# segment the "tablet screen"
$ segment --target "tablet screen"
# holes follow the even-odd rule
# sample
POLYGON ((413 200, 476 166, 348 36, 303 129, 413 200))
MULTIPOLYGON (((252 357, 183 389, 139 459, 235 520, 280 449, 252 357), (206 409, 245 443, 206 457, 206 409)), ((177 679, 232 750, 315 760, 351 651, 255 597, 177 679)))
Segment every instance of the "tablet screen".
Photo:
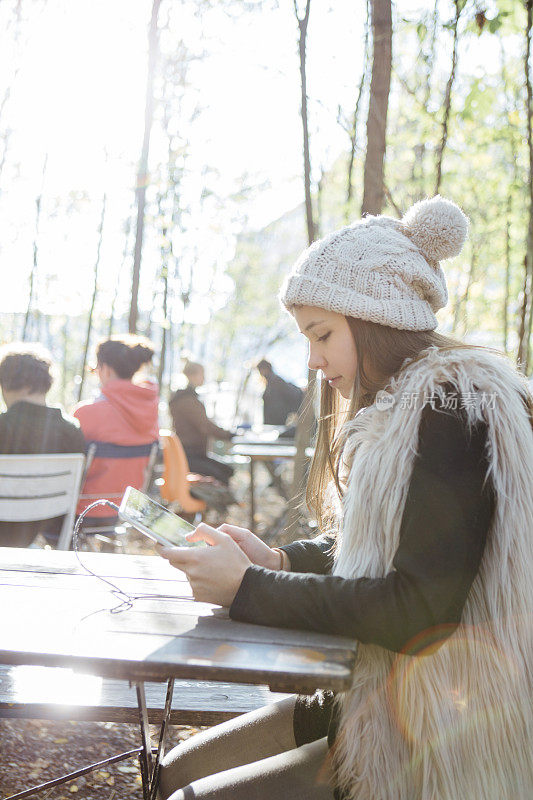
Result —
POLYGON ((143 527, 152 533, 155 539, 162 539, 169 543, 179 546, 191 546, 204 545, 204 542, 192 543, 185 539, 185 535, 195 530, 195 526, 165 508, 143 493, 129 486, 122 501, 119 511, 121 517, 134 525, 138 522, 141 532, 143 527))

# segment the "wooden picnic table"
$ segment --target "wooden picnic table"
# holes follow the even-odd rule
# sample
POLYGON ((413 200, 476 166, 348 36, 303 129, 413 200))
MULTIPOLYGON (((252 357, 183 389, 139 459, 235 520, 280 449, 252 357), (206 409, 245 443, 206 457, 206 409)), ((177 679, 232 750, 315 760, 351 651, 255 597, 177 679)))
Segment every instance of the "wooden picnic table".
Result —
POLYGON ((318 688, 340 690, 348 689, 355 660, 356 643, 343 637, 239 623, 230 619, 227 609, 194 601, 186 576, 157 556, 136 556, 82 552, 80 557, 87 568, 111 582, 122 592, 136 598, 128 604, 124 595, 114 595, 111 586, 90 574, 78 561, 75 553, 33 549, 0 548, 0 603, 3 610, 0 626, 0 664, 70 667, 90 674, 126 680, 136 683, 144 758, 143 783, 146 800, 155 796, 158 760, 152 766, 144 687, 144 681, 169 681, 170 702, 167 694, 159 745, 160 755, 164 748, 164 733, 170 710, 173 680, 180 678, 268 685, 276 691, 310 693, 318 688))
MULTIPOLYGON (((287 430, 287 426, 265 425, 258 425, 245 430, 238 431, 238 433, 232 437, 233 444, 242 444, 246 445, 250 444, 263 445, 275 444, 273 445, 283 444, 294 445, 294 435, 286 436, 287 430)), ((290 429, 294 434, 294 428, 290 429)))

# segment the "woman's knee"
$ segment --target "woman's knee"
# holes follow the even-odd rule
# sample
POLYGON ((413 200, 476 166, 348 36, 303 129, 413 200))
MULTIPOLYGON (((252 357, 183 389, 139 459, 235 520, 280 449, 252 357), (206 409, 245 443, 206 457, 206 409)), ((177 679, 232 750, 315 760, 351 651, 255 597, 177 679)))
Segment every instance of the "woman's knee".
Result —
POLYGON ((162 793, 161 787, 158 793, 157 800, 193 800, 194 794, 192 788, 189 793, 189 787, 185 787, 184 789, 180 789, 176 791, 170 795, 162 793))
POLYGON ((171 750, 161 761, 160 786, 161 800, 175 800, 173 793, 197 780, 217 772, 262 759, 291 748, 295 746, 292 721, 294 709, 295 697, 290 697, 235 718, 194 735, 171 750))
POLYGON ((333 800, 333 779, 327 742, 325 738, 255 762, 223 770, 192 781, 181 784, 181 788, 174 783, 174 793, 171 786, 162 786, 161 800, 243 800, 287 800, 333 800))
POLYGON ((159 792, 160 800, 170 800, 171 796, 175 800, 174 795, 175 793, 190 782, 188 774, 186 753, 182 753, 183 745, 178 745, 169 752, 161 761, 159 777, 159 792))

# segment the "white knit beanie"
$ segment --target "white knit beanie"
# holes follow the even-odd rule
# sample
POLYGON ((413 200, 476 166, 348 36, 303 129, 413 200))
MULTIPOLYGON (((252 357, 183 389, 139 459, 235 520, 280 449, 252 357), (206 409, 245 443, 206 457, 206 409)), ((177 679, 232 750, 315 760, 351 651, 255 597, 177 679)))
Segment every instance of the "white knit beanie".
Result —
POLYGON ((436 329, 437 322, 434 312, 445 306, 448 299, 445 276, 438 262, 459 255, 468 232, 468 219, 456 204, 438 196, 416 203, 400 221, 386 216, 368 216, 317 241, 302 253, 281 289, 280 300, 288 310, 299 305, 309 305, 396 328, 414 331, 436 329))

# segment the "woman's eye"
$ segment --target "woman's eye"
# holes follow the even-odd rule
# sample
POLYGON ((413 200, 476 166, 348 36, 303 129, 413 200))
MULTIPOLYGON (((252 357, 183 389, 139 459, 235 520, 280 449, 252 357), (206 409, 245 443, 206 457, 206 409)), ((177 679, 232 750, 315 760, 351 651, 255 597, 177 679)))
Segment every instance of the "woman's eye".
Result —
POLYGON ((329 332, 318 338, 318 341, 323 342, 325 342, 329 337, 330 336, 330 332, 329 332))

